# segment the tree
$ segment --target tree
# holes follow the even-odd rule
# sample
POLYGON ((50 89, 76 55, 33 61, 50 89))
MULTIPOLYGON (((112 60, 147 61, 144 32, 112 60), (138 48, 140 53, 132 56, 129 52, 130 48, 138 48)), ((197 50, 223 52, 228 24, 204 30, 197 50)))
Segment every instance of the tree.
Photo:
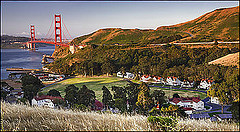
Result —
POLYGON ((48 95, 50 96, 61 97, 60 92, 55 89, 50 90, 47 94, 48 95))
POLYGON ((115 106, 116 107, 122 112, 126 111, 127 107, 126 103, 127 104, 126 90, 122 87, 112 86, 112 91, 114 91, 115 106))
POLYGON ((77 103, 77 92, 79 88, 72 84, 68 86, 67 86, 65 90, 64 90, 66 93, 65 97, 64 97, 66 101, 69 101, 67 102, 71 105, 69 106, 72 106, 77 103))
POLYGON ((180 96, 176 93, 174 93, 173 96, 173 98, 180 98, 180 96))
POLYGON ((93 104, 94 106, 96 95, 95 97, 95 92, 89 89, 84 85, 83 85, 81 89, 77 92, 77 104, 80 105, 82 104, 88 107, 88 106, 93 107, 93 104))
POLYGON ((108 106, 113 107, 114 103, 112 96, 112 95, 108 89, 104 86, 103 85, 102 91, 103 89, 103 94, 102 103, 103 103, 105 107, 106 105, 108 109, 108 106))
POLYGON ((234 119, 239 122, 239 104, 240 106, 239 99, 238 101, 234 101, 232 104, 232 105, 229 109, 231 112, 234 119))
POLYGON ((140 92, 138 94, 138 102, 137 100, 136 104, 138 107, 141 113, 146 114, 146 112, 150 107, 152 104, 153 103, 151 98, 150 95, 150 89, 147 85, 147 84, 143 82, 139 87, 140 92))
POLYGON ((165 96, 165 92, 162 90, 154 90, 154 91, 151 96, 153 99, 155 104, 158 104, 163 105, 161 104, 166 103, 165 96))
POLYGON ((131 84, 128 84, 126 88, 125 87, 128 97, 127 98, 129 105, 129 109, 130 111, 135 110, 136 106, 136 103, 138 98, 139 88, 138 90, 138 85, 134 83, 129 83, 131 84))
POLYGON ((40 91, 43 86, 44 88, 44 86, 40 80, 38 78, 31 75, 27 75, 23 77, 22 78, 22 89, 24 93, 24 98, 25 98, 30 102, 28 103, 32 104, 32 100, 34 96, 36 96, 39 91, 40 91))
POLYGON ((110 59, 108 58, 106 58, 102 64, 101 69, 102 67, 102 72, 105 73, 107 73, 107 76, 109 76, 109 74, 113 72, 115 68, 114 62, 110 59))
POLYGON ((207 95, 210 97, 217 97, 222 107, 222 112, 223 114, 223 109, 224 105, 230 104, 233 100, 233 98, 232 98, 230 89, 226 82, 224 82, 220 84, 215 84, 211 86, 209 90, 207 91, 207 95))

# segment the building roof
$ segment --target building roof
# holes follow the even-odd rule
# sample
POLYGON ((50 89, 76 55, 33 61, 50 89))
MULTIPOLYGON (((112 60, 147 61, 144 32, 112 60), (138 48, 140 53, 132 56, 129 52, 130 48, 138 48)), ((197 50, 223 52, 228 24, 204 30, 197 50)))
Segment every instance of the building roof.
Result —
POLYGON ((103 103, 102 103, 96 99, 95 100, 95 104, 94 102, 95 109, 93 110, 102 110, 103 108, 103 103))
POLYGON ((197 103, 201 100, 200 97, 182 97, 178 98, 169 98, 170 103, 171 102, 174 102, 176 104, 180 102, 180 101, 183 102, 192 102, 192 101, 197 103))
POLYGON ((63 98, 58 96, 58 97, 46 95, 41 95, 43 96, 38 97, 40 96, 36 96, 33 98, 37 101, 46 99, 55 100, 53 99, 58 99, 65 100, 63 98))

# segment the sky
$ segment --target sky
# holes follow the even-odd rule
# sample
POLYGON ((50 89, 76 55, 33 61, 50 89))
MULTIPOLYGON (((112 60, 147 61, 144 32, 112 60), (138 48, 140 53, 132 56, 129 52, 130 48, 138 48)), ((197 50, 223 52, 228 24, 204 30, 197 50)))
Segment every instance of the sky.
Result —
MULTIPOLYGON (((239 6, 239 1, 210 1, 206 2, 196 1, 160 1, 152 2, 148 1, 142 2, 127 1, 123 2, 119 1, 105 2, 101 1, 97 2, 85 1, 71 1, 73 2, 65 1, 54 2, 44 1, 39 2, 37 1, 31 1, 33 2, 25 1, 20 2, 14 1, 1 1, 1 34, 4 35, 24 36, 29 37, 30 31, 30 25, 34 24, 36 28, 36 38, 40 38, 45 37, 47 33, 52 34, 54 23, 49 33, 49 30, 54 19, 54 14, 61 14, 63 22, 66 26, 70 34, 68 35, 65 28, 62 29, 65 35, 69 39, 73 39, 73 38, 91 33, 100 29, 106 28, 143 29, 155 29, 158 27, 172 25, 192 20, 206 13, 219 8, 226 8, 239 6)), ((63 23, 62 27, 64 27, 63 23)))

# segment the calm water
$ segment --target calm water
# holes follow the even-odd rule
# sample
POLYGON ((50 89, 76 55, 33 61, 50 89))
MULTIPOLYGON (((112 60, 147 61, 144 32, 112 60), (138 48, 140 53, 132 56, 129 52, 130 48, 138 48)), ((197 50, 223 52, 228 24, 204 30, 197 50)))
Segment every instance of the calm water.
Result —
POLYGON ((6 71, 6 68, 23 68, 38 69, 42 67, 41 61, 43 53, 44 54, 51 55, 54 51, 55 46, 48 46, 46 47, 38 47, 38 50, 36 51, 29 51, 25 49, 1 49, 1 79, 7 79, 9 72, 6 71))

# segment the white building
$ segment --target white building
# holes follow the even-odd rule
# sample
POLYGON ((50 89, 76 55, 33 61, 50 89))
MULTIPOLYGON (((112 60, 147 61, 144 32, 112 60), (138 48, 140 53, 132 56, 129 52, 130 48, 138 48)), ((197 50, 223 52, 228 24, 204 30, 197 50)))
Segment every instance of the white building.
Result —
POLYGON ((63 98, 59 97, 50 96, 46 95, 41 95, 43 96, 38 97, 40 96, 35 96, 32 100, 32 105, 39 106, 44 106, 52 108, 56 107, 55 106, 53 102, 54 99, 59 99, 63 100, 63 98))
POLYGON ((167 77, 166 81, 166 85, 177 86, 181 85, 181 81, 176 77, 167 77))
POLYGON ((212 80, 202 79, 199 86, 198 87, 198 88, 203 89, 207 89, 208 90, 211 86, 212 85, 216 83, 212 80))
POLYGON ((129 72, 127 72, 124 74, 123 75, 120 71, 117 73, 117 77, 119 77, 124 78, 122 77, 130 79, 134 79, 135 75, 129 72))
POLYGON ((203 110, 204 108, 204 102, 202 101, 201 100, 199 97, 189 97, 183 98, 185 97, 181 97, 179 98, 171 98, 169 99, 169 103, 174 104, 172 105, 177 105, 181 107, 181 106, 185 108, 185 109, 187 108, 191 108, 197 110, 203 110))
POLYGON ((129 72, 125 72, 127 73, 123 76, 125 77, 123 78, 134 79, 135 75, 129 72))
POLYGON ((186 80, 185 80, 181 82, 181 87, 183 87, 192 88, 194 84, 194 80, 193 82, 190 82, 186 80))
POLYGON ((210 102, 216 104, 220 104, 220 103, 217 97, 211 97, 210 100, 210 102))
POLYGON ((140 79, 140 81, 144 82, 148 82, 151 78, 151 76, 149 75, 143 75, 140 79))
POLYGON ((154 76, 153 79, 155 82, 152 83, 158 83, 165 84, 164 79, 164 78, 156 76, 154 76))

